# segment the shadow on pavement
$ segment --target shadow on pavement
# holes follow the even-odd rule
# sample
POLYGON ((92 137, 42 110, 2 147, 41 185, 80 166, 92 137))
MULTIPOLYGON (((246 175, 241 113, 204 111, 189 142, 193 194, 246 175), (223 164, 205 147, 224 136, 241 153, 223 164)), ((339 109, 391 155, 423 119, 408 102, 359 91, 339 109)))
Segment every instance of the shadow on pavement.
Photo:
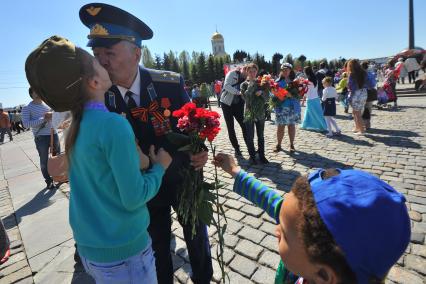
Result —
POLYGON ((330 139, 334 139, 343 142, 353 145, 362 146, 372 147, 373 145, 373 144, 367 141, 359 139, 355 139, 354 137, 346 135, 342 133, 340 136, 334 136, 330 139))
POLYGON ((396 136, 396 137, 376 136, 368 134, 364 136, 376 142, 382 143, 387 146, 394 147, 408 148, 421 149, 422 147, 421 145, 405 137, 400 137, 396 136))
POLYGON ((368 130, 368 134, 375 134, 392 136, 405 137, 419 137, 421 136, 417 133, 412 131, 403 130, 399 130, 381 129, 373 129, 373 128, 368 130))
POLYGON ((84 267, 80 263, 76 263, 74 266, 74 270, 73 277, 71 281, 72 284, 95 284, 95 282, 93 278, 88 274, 84 271, 84 267))
POLYGON ((319 155, 316 153, 309 153, 298 151, 296 153, 292 154, 292 156, 297 162, 299 164, 303 165, 312 169, 317 168, 336 168, 345 169, 352 168, 352 167, 340 162, 332 160, 323 156, 319 155))
POLYGON ((409 139, 409 137, 422 137, 417 133, 412 131, 404 130, 400 130, 378 129, 369 129, 368 133, 364 136, 376 142, 381 143, 387 146, 394 147, 421 149, 422 147, 421 145, 409 139))
MULTIPOLYGON (((54 201, 49 199, 56 193, 56 190, 49 190, 45 188, 35 195, 31 200, 15 211, 14 215, 15 214, 18 225, 19 224, 23 216, 31 215, 38 212, 39 211, 50 206, 50 205, 54 203, 54 201)), ((10 215, 5 218, 7 218, 12 215, 10 215)))

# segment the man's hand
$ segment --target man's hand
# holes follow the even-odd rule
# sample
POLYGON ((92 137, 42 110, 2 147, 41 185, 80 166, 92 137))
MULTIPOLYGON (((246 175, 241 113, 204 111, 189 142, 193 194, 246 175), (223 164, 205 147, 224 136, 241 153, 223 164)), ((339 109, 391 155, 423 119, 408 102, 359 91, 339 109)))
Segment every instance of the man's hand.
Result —
POLYGON ((192 166, 196 169, 194 170, 198 170, 202 169, 207 162, 208 158, 208 152, 206 151, 201 152, 196 154, 191 154, 190 158, 191 162, 191 166, 192 166))
POLYGON ((140 169, 143 170, 147 169, 149 166, 149 157, 143 153, 141 149, 137 143, 136 145, 138 154, 139 154, 140 165, 140 169))
POLYGON ((226 172, 233 176, 234 177, 239 173, 240 169, 241 168, 237 166, 233 157, 227 154, 219 153, 214 158, 212 162, 215 166, 217 166, 221 168, 226 172))

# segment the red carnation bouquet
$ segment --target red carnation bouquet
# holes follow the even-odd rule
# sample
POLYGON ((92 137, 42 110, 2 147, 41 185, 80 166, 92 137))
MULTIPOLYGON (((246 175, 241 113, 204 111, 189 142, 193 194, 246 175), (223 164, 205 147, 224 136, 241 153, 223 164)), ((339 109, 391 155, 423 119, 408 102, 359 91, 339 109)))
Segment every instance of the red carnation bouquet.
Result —
MULTIPOLYGON (((222 273, 222 279, 225 283, 225 266, 223 258, 224 242, 224 235, 226 228, 226 217, 222 205, 219 201, 219 195, 218 190, 221 186, 218 179, 217 173, 217 169, 215 166, 215 180, 212 184, 203 180, 202 171, 197 171, 192 168, 182 168, 181 173, 183 181, 178 199, 179 204, 177 210, 178 217, 185 224, 191 224, 193 237, 195 234, 195 225, 200 221, 209 226, 212 224, 216 227, 218 236, 218 244, 217 257, 222 273), (221 214, 224 218, 225 223, 221 227, 221 214), (215 209, 217 216, 213 218, 213 207, 215 209)), ((177 127, 183 133, 176 133, 172 132, 167 134, 168 139, 178 147, 178 151, 182 151, 194 154, 198 153, 206 149, 205 142, 209 142, 214 157, 215 149, 212 142, 220 131, 220 124, 219 120, 220 116, 217 112, 201 108, 197 108, 194 103, 187 103, 180 109, 173 112, 173 116, 178 119, 177 127)))

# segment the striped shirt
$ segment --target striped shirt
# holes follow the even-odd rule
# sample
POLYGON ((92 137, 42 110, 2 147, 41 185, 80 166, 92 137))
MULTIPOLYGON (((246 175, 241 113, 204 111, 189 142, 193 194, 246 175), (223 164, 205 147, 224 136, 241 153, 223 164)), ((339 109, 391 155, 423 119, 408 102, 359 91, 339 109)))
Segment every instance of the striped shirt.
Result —
MULTIPOLYGON (((50 130, 52 126, 51 122, 44 119, 44 114, 52 110, 44 103, 38 104, 31 101, 27 106, 22 109, 22 120, 25 128, 31 127, 33 132, 34 136, 50 135, 50 130)), ((55 132, 56 134, 56 129, 55 132)))
POLYGON ((244 197, 249 200, 268 213, 268 215, 275 219, 278 224, 279 222, 279 214, 282 202, 283 202, 283 197, 272 189, 263 184, 263 183, 247 173, 242 169, 238 174, 235 179, 233 190, 240 195, 244 197))

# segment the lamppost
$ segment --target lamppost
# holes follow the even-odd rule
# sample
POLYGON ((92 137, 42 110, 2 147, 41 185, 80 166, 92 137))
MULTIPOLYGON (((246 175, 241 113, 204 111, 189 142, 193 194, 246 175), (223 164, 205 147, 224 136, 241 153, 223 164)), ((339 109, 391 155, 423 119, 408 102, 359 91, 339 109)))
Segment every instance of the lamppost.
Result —
POLYGON ((412 49, 416 48, 415 47, 414 42, 414 25, 413 8, 413 0, 409 0, 409 47, 407 48, 412 49))

